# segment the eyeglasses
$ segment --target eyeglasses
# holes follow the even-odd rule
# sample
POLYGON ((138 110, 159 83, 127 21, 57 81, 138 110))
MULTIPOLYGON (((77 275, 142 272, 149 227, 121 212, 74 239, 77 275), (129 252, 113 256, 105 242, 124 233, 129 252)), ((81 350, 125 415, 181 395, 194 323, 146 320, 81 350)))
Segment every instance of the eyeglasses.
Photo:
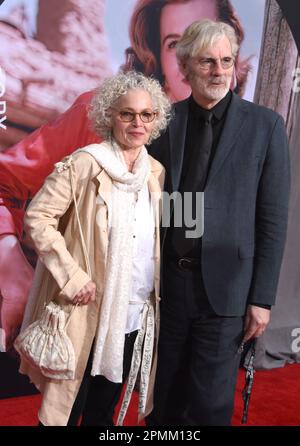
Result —
POLYGON ((157 115, 157 112, 151 111, 143 111, 138 113, 124 110, 118 111, 120 110, 117 110, 119 119, 123 122, 132 122, 135 118, 138 115, 142 122, 145 123, 149 123, 153 121, 157 115))
POLYGON ((216 67, 219 60, 223 69, 228 69, 232 67, 234 63, 234 59, 235 58, 227 56, 229 57, 217 58, 200 58, 198 59, 198 63, 201 69, 204 70, 209 70, 216 67))

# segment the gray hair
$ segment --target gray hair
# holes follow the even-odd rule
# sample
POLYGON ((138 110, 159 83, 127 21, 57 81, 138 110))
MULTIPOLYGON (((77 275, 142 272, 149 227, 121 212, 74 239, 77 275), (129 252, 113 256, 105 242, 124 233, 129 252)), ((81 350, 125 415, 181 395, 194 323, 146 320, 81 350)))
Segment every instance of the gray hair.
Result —
POLYGON ((158 114, 149 140, 149 144, 160 135, 162 131, 166 128, 171 117, 171 104, 158 81, 150 77, 147 77, 140 73, 133 71, 125 73, 121 71, 116 75, 106 79, 96 91, 91 103, 91 107, 89 111, 88 116, 91 120, 96 133, 106 139, 110 138, 112 134, 112 126, 110 114, 108 111, 118 100, 122 95, 126 95, 130 90, 137 89, 141 89, 149 93, 153 104, 154 109, 158 114))
POLYGON ((227 37, 231 45, 232 53, 235 58, 238 53, 239 47, 235 30, 231 26, 226 23, 218 21, 218 22, 207 19, 204 20, 196 21, 186 28, 181 38, 176 45, 176 54, 179 65, 182 66, 189 58, 197 56, 201 51, 210 47, 217 41, 224 37, 227 37))

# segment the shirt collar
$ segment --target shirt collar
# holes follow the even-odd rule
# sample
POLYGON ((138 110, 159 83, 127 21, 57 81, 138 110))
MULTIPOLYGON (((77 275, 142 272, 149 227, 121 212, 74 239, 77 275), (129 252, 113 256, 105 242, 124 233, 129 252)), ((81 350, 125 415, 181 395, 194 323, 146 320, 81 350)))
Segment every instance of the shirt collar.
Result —
MULTIPOLYGON (((218 119, 216 120, 221 120, 225 114, 230 103, 231 102, 232 94, 231 90, 229 90, 225 97, 220 100, 213 108, 209 110, 213 113, 214 118, 218 119)), ((205 109, 198 104, 197 104, 192 95, 191 95, 189 99, 189 103, 190 111, 195 114, 203 116, 203 113, 207 112, 207 109, 205 109)))

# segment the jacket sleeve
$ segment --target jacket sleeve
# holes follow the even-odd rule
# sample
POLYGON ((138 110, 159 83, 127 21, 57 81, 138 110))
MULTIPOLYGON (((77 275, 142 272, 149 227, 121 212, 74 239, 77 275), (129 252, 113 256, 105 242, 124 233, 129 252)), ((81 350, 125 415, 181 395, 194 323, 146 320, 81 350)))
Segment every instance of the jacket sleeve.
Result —
MULTIPOLYGON (((59 219, 65 214, 73 200, 70 178, 70 172, 71 166, 60 171, 55 170, 46 180, 42 188, 36 195, 30 204, 26 213, 24 222, 26 231, 33 242, 34 247, 40 259, 51 273, 59 286, 61 296, 71 300, 85 284, 91 280, 87 274, 78 264, 71 255, 67 248, 64 237, 58 229, 59 219)), ((73 167, 72 168, 74 180, 74 184, 76 184, 76 177, 80 177, 80 173, 76 173, 79 163, 72 161, 73 167)))
POLYGON ((290 190, 290 168, 288 142, 283 119, 279 116, 274 125, 269 144, 258 189, 256 209, 255 242, 255 247, 254 268, 248 303, 252 304, 274 305, 277 287, 287 231, 289 194, 290 190))
POLYGON ((92 130, 87 115, 87 111, 93 92, 89 92, 80 96, 68 110, 54 121, 43 126, 15 145, 0 153, 0 235, 7 234, 14 234, 21 238, 23 227, 24 208, 27 200, 32 198, 42 185, 46 177, 53 169, 54 164, 78 148, 91 143, 99 142, 99 138, 92 130))

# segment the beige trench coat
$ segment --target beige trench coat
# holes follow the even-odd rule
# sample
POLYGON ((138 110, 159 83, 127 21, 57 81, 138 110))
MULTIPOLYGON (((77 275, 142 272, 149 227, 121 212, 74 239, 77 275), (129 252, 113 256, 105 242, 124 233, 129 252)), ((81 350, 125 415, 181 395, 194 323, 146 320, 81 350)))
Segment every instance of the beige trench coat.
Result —
MULTIPOLYGON (((30 366, 25 361, 21 361, 20 372, 28 375, 30 379, 43 394, 42 405, 39 412, 39 418, 44 425, 66 425, 84 373, 98 323, 101 300, 103 294, 105 269, 108 240, 108 206, 112 182, 110 178, 93 157, 86 153, 80 152, 67 157, 65 167, 60 173, 56 169, 46 180, 42 188, 31 202, 25 217, 25 230, 29 235, 40 258, 25 313, 22 330, 38 318, 44 303, 54 299, 61 304, 66 312, 70 312, 70 302, 76 294, 90 279, 86 272, 86 267, 75 213, 70 180, 70 158, 80 220, 91 266, 92 278, 96 285, 96 301, 84 306, 77 306, 73 312, 67 331, 74 346, 76 361, 75 380, 57 381, 46 378, 30 366)), ((148 182, 149 191, 153 193, 156 219, 155 239, 155 290, 156 332, 158 336, 159 322, 160 252, 159 229, 159 218, 160 198, 164 180, 164 170, 161 164, 149 156, 151 171, 148 182)), ((156 353, 155 351, 148 391, 146 413, 150 412, 152 407, 153 387, 156 368, 156 353)))

